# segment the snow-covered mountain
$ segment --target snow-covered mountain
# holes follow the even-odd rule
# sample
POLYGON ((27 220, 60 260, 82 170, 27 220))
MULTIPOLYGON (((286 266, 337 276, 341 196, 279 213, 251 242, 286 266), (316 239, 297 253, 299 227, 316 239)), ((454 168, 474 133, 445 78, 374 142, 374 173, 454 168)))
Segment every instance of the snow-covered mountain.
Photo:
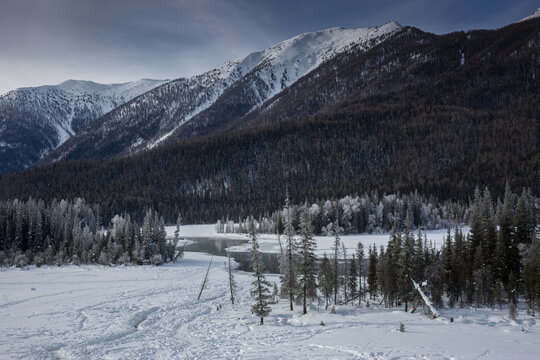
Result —
POLYGON ((524 18, 518 21, 521 22, 529 20, 540 17, 540 8, 536 10, 531 15, 524 18))
POLYGON ((131 154, 151 149, 158 145, 171 141, 187 139, 202 133, 202 128, 213 127, 217 121, 223 123, 244 115, 255 109, 327 60, 353 49, 366 50, 376 45, 401 28, 400 24, 389 22, 381 26, 356 29, 333 28, 299 35, 262 51, 255 52, 243 58, 228 62, 220 67, 197 76, 179 79, 165 84, 110 112, 82 131, 44 159, 43 163, 72 158, 100 158, 131 154))
POLYGON ((139 81, 119 84, 100 84, 88 81, 68 80, 58 85, 23 88, 16 89, 0 97, 0 173, 19 171, 31 165, 64 142, 92 121, 128 101, 164 83, 166 81, 144 79, 139 81))

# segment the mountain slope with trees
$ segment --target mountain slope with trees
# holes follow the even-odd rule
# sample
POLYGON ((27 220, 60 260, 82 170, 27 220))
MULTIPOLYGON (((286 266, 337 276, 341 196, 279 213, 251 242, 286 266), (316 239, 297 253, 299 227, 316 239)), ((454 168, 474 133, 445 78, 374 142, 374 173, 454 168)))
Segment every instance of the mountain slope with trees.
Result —
POLYGON ((93 203, 100 203, 113 212, 143 212, 145 207, 154 207, 171 223, 180 210, 188 222, 213 222, 225 215, 235 218, 240 215, 259 214, 278 208, 286 186, 296 203, 366 192, 372 189, 388 193, 420 190, 423 195, 435 195, 440 199, 466 200, 476 186, 489 186, 495 196, 502 196, 506 180, 514 190, 529 186, 534 194, 539 194, 540 159, 538 143, 540 111, 537 72, 540 55, 539 18, 497 30, 461 32, 438 36, 412 28, 405 28, 389 39, 366 52, 348 52, 325 63, 263 106, 257 121, 238 122, 240 129, 225 128, 216 130, 217 134, 162 146, 152 151, 128 158, 101 161, 75 160, 29 170, 17 176, 5 176, 0 179, 0 198, 9 198, 33 196, 46 199, 83 197, 93 203))

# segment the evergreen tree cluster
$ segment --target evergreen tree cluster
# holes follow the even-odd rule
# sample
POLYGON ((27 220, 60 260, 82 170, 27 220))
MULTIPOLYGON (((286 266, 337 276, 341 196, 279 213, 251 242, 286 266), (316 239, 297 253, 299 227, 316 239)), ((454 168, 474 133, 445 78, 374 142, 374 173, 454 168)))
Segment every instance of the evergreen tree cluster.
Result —
MULTIPOLYGON (((409 194, 381 194, 375 191, 361 196, 353 196, 349 195, 334 201, 330 200, 321 200, 310 204, 306 202, 302 204, 276 211, 270 215, 260 217, 256 222, 257 232, 280 234, 284 232, 284 220, 287 216, 286 211, 290 212, 295 232, 300 229, 301 215, 305 208, 309 211, 312 223, 312 230, 315 235, 333 235, 336 221, 342 226, 344 233, 375 233, 388 232, 394 227, 402 228, 408 213, 411 217, 411 226, 428 230, 435 229, 444 229, 455 223, 460 223, 464 222, 469 211, 468 207, 462 204, 450 201, 440 202, 434 196, 426 197, 422 196, 416 191, 409 194)), ((227 218, 221 218, 216 224, 216 232, 221 233, 247 233, 249 218, 243 220, 239 219, 237 223, 227 218)))
POLYGON ((423 239, 419 231, 416 237, 411 233, 410 226, 406 224, 405 229, 393 231, 386 248, 370 248, 368 271, 368 290, 372 299, 377 295, 382 296, 386 305, 390 307, 404 305, 405 310, 416 295, 411 280, 426 282, 426 291, 436 306, 443 306, 445 297, 449 306, 469 304, 476 306, 492 306, 507 303, 514 309, 520 295, 524 296, 532 314, 540 305, 540 242, 535 200, 526 189, 520 196, 513 195, 507 185, 503 202, 499 201, 495 210, 488 188, 481 192, 478 188, 475 192, 470 233, 466 236, 457 227, 452 235, 449 229, 444 243, 440 251, 423 239))
POLYGON ((26 202, 17 200, 0 202, 0 266, 16 266, 23 267, 29 264, 40 266, 44 264, 89 264, 96 263, 105 265, 134 263, 139 264, 153 263, 157 265, 174 259, 176 245, 175 241, 167 243, 164 221, 154 210, 147 210, 142 227, 131 219, 129 214, 113 216, 106 230, 102 226, 101 207, 88 205, 84 199, 78 198, 73 201, 54 200, 48 205, 42 200, 30 199, 26 202))
MULTIPOLYGON (((422 284, 423 289, 436 307, 460 305, 489 306, 508 304, 512 318, 519 298, 527 300, 530 314, 540 309, 540 229, 538 225, 538 199, 532 196, 530 190, 524 189, 521 195, 513 194, 507 184, 504 198, 494 203, 487 187, 482 193, 477 187, 471 206, 463 210, 464 216, 470 220, 470 232, 465 235, 457 224, 453 232, 449 229, 441 248, 437 248, 414 223, 414 207, 409 205, 403 221, 393 227, 386 247, 369 247, 366 262, 364 246, 359 242, 355 253, 348 256, 346 248, 339 238, 344 229, 340 224, 341 216, 337 215, 328 230, 333 233, 334 239, 330 255, 325 253, 321 259, 315 257, 316 243, 313 238, 313 207, 306 204, 296 208, 298 215, 298 230, 294 229, 294 213, 287 197, 283 210, 278 213, 282 228, 278 237, 281 248, 280 261, 281 297, 289 300, 291 311, 294 303, 302 305, 304 315, 311 300, 324 298, 326 309, 331 304, 344 304, 378 299, 388 307, 403 307, 405 311, 418 306, 422 301, 413 283, 422 284)), ((255 237, 255 222, 252 216, 247 224, 251 237, 255 237)), ((338 212, 340 208, 335 206, 334 211, 338 212)))

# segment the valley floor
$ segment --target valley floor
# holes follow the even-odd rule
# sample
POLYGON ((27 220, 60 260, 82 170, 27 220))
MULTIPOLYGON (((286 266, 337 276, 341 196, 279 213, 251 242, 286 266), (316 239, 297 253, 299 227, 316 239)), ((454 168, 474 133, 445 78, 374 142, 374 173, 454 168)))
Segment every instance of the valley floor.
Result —
MULTIPOLYGON (((306 316, 302 316, 298 307, 294 312, 288 311, 288 304, 283 300, 272 306, 272 312, 262 327, 258 325, 259 320, 251 314, 249 293, 251 278, 249 273, 237 272, 236 277, 239 287, 237 304, 230 305, 225 258, 214 257, 209 276, 209 283, 198 302, 197 297, 210 256, 198 253, 188 253, 180 262, 159 267, 147 266, 106 267, 98 266, 33 267, 24 270, 13 268, 0 270, 0 359, 250 359, 254 358, 339 359, 398 359, 402 358, 447 359, 536 359, 540 349, 540 326, 536 318, 527 316, 522 309, 516 322, 508 320, 506 310, 474 309, 442 310, 443 318, 431 320, 421 314, 406 313, 401 310, 389 310, 373 305, 369 308, 349 305, 339 306, 334 314, 315 305, 306 316), (405 325, 405 332, 398 332, 400 321, 405 325), (449 317, 454 317, 455 322, 450 324, 449 317)), ((278 281, 277 276, 267 276, 272 281, 278 281)))

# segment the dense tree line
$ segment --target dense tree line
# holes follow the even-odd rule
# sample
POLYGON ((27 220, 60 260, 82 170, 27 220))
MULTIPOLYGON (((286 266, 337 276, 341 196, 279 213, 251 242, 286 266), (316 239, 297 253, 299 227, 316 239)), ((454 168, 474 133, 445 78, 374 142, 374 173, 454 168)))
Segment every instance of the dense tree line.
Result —
POLYGON ((534 314, 540 307, 540 235, 538 227, 538 205, 526 190, 518 197, 512 194, 507 186, 503 202, 498 204, 500 212, 495 211, 490 194, 487 189, 482 193, 477 189, 475 193, 470 233, 466 237, 457 227, 452 235, 449 229, 442 249, 437 249, 423 240, 420 231, 416 237, 412 232, 411 224, 407 223, 404 229, 393 231, 386 248, 370 249, 368 280, 369 291, 372 298, 378 294, 382 295, 387 306, 399 306, 404 304, 405 310, 416 294, 409 279, 418 281, 427 280, 426 289, 436 306, 442 306, 445 298, 450 307, 466 304, 492 306, 506 303, 515 308, 519 296, 523 295, 528 303, 530 313, 534 314))
MULTIPOLYGON (((327 200, 320 200, 312 204, 306 203, 290 207, 273 212, 269 217, 261 216, 255 221, 259 232, 264 233, 284 234, 285 226, 283 219, 287 218, 286 211, 290 212, 293 225, 296 231, 300 228, 302 210, 307 208, 311 218, 313 233, 317 235, 333 235, 333 225, 337 220, 343 229, 343 233, 375 233, 388 232, 394 227, 402 227, 409 212, 413 226, 429 230, 447 228, 455 223, 465 223, 470 212, 470 208, 464 204, 447 201, 443 203, 432 197, 426 198, 417 193, 403 194, 380 195, 376 191, 360 196, 346 196, 335 201, 327 200)), ((248 233, 249 218, 237 222, 223 217, 216 224, 216 233, 248 233)))
MULTIPOLYGON (((519 299, 525 299, 528 305, 529 313, 533 315, 540 310, 540 254, 539 201, 526 189, 519 195, 513 194, 507 184, 503 199, 494 202, 488 189, 481 191, 477 187, 468 214, 471 230, 465 235, 456 224, 453 232, 449 229, 442 248, 435 247, 414 223, 413 207, 408 207, 404 220, 394 224, 386 247, 370 246, 366 255, 363 244, 359 243, 355 253, 349 255, 339 236, 344 231, 339 216, 326 228, 335 238, 330 252, 317 260, 315 256, 316 244, 312 237, 314 215, 307 203, 297 208, 299 212, 299 226, 294 230, 292 206, 286 201, 283 211, 277 213, 283 224, 283 236, 278 237, 281 245, 280 264, 281 297, 288 300, 292 311, 294 303, 303 304, 303 313, 307 312, 308 304, 317 299, 324 299, 327 308, 332 304, 342 304, 379 301, 389 307, 403 307, 405 312, 421 303, 421 298, 413 283, 420 284, 435 306, 491 306, 508 304, 511 317, 515 316, 516 306, 519 299)), ((254 238, 256 225, 254 219, 250 216, 248 226, 250 234, 254 238)), ((334 211, 338 212, 339 207, 333 207, 334 211)))
POLYGON ((147 210, 141 226, 132 220, 129 214, 115 215, 108 224, 102 224, 103 218, 101 206, 91 206, 82 199, 78 198, 73 201, 55 200, 48 204, 41 200, 30 199, 26 202, 17 200, 0 202, 0 266, 15 265, 21 267, 31 264, 39 266, 46 264, 54 264, 61 265, 66 263, 81 264, 99 263, 104 265, 133 263, 140 264, 152 263, 157 265, 175 259, 176 237, 174 242, 167 242, 164 221, 154 210, 147 210))
POLYGON ((75 160, 29 170, 19 175, 8 175, 0 177, 0 199, 26 199, 31 196, 44 199, 85 197, 89 202, 101 204, 108 216, 128 211, 140 223, 147 208, 155 208, 170 224, 175 221, 177 213, 181 212, 187 222, 214 222, 223 216, 233 219, 250 215, 262 215, 281 206, 284 188, 288 186, 294 203, 313 202, 376 190, 382 193, 408 193, 418 188, 424 196, 430 194, 441 200, 466 201, 476 185, 489 186, 494 196, 503 197, 505 179, 515 189, 530 186, 535 194, 539 194, 540 160, 538 141, 540 111, 536 61, 540 56, 537 32, 539 19, 493 31, 461 32, 438 36, 410 28, 404 29, 399 35, 365 53, 353 51, 322 65, 320 69, 295 83, 270 107, 261 107, 261 121, 248 121, 250 127, 232 126, 224 133, 167 145, 144 154, 122 159, 94 161, 75 160), (460 64, 461 54, 465 54, 465 64, 460 64))

